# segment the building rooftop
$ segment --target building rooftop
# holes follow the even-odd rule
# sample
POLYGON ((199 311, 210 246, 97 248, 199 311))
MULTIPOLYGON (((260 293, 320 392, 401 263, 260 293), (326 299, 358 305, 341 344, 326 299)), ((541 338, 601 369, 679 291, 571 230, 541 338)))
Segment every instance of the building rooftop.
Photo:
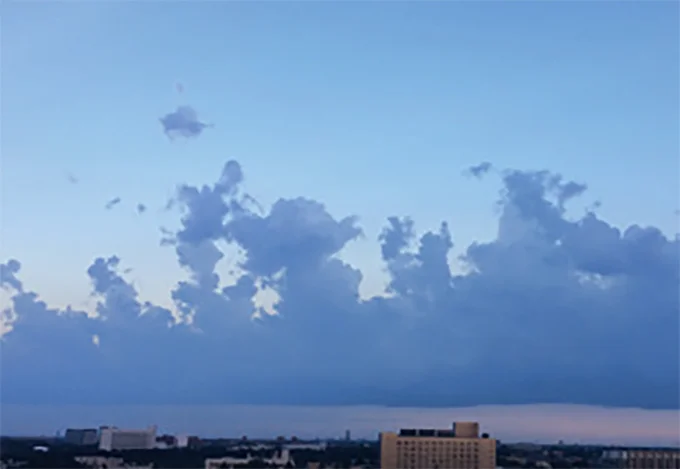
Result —
POLYGON ((455 438, 456 436, 455 431, 451 429, 401 429, 399 432, 399 436, 406 437, 442 437, 455 438))
MULTIPOLYGON (((413 429, 401 429, 398 435, 401 437, 413 437, 458 438, 463 438, 470 439, 479 438, 479 424, 476 422, 454 422, 451 429, 433 429, 429 428, 413 429)), ((488 434, 483 434, 481 438, 488 438, 488 434)))

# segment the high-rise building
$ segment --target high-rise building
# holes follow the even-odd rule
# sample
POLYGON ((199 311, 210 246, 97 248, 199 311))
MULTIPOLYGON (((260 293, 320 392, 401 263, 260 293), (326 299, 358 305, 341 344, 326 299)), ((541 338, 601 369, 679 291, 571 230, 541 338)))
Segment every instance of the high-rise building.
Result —
POLYGON ((349 429, 348 428, 345 432, 345 441, 351 441, 351 433, 349 429))
POLYGON ((147 429, 141 430, 125 430, 114 427, 101 427, 100 432, 99 449, 106 451, 142 449, 153 449, 156 445, 156 427, 152 426, 147 429))
POLYGON ((399 433, 385 432, 380 434, 381 462, 380 469, 494 469, 496 462, 496 441, 487 435, 479 436, 479 424, 475 422, 455 422, 451 430, 423 429, 402 429, 399 433))

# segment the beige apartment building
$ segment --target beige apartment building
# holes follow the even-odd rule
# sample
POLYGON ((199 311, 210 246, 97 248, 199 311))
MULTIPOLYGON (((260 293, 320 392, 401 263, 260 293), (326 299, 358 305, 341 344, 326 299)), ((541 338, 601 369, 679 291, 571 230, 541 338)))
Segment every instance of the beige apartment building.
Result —
POLYGON ((488 437, 485 433, 481 438, 479 432, 479 424, 475 422, 455 422, 452 429, 403 429, 398 433, 389 432, 381 433, 380 437, 381 455, 381 469, 494 469, 496 465, 496 440, 488 437))

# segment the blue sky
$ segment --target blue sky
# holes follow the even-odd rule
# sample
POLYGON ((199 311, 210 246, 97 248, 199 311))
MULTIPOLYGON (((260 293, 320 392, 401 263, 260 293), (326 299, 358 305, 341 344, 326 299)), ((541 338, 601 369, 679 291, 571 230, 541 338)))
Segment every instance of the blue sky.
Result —
MULTIPOLYGON (((117 253, 131 264, 151 299, 161 302, 179 273, 168 250, 158 247, 158 225, 174 223, 160 211, 176 183, 210 181, 226 158, 237 158, 250 176, 246 186, 262 203, 301 194, 323 201, 332 213, 359 215, 368 239, 349 248, 348 256, 379 277, 379 255, 374 240, 387 215, 412 213, 421 228, 435 227, 442 218, 452 222, 455 242, 463 246, 494 235, 494 187, 460 178, 463 168, 486 159, 502 167, 549 168, 590 184, 589 199, 603 201, 601 213, 617 226, 632 220, 675 232, 678 189, 678 85, 677 6, 670 3, 484 4, 330 3, 172 3, 104 3, 91 4, 7 4, 3 28, 3 234, 4 254, 22 259, 25 282, 61 305, 87 295, 82 267, 98 254, 117 253), (171 145, 159 131, 158 117, 186 101, 217 126, 194 141, 171 145), (102 210, 106 200, 122 195, 125 204, 110 212, 102 210), (141 201, 151 208, 147 217, 138 217, 132 207, 141 201), (67 171, 81 180, 75 187, 66 182, 67 171), (175 93, 175 82, 184 84, 185 95, 175 93)), ((367 285, 372 294, 380 288, 381 278, 367 285)))
MULTIPOLYGON (((340 256, 363 273, 362 296, 379 295, 389 278, 377 239, 388 215, 411 215, 420 234, 448 220, 455 247, 447 256, 457 273, 457 258, 472 242, 492 242, 497 236, 501 182, 495 176, 480 180, 461 174, 469 166, 488 160, 498 169, 547 170, 588 185, 586 194, 569 205, 567 216, 578 219, 598 200, 597 217, 622 230, 632 224, 656 227, 668 237, 669 247, 677 230, 678 168, 678 5, 671 2, 344 3, 274 2, 179 3, 109 2, 47 4, 30 2, 5 4, 3 18, 2 261, 16 257, 21 263, 21 281, 53 307, 94 308, 86 268, 98 257, 119 256, 142 300, 170 308, 172 288, 185 277, 170 246, 161 247, 159 228, 181 229, 179 213, 162 210, 178 184, 213 184, 227 159, 238 160, 246 176, 242 188, 268 208, 278 199, 302 196, 323 202, 333 218, 357 215, 365 238, 348 240, 340 256), (196 138, 170 141, 163 133, 158 119, 183 104, 194 106, 203 121, 215 124, 196 138), (116 196, 123 201, 110 211, 103 206, 116 196), (137 203, 148 205, 148 213, 136 214, 137 203), (78 178, 78 184, 68 183, 68 173, 78 178)), ((227 282, 229 267, 224 259, 217 270, 227 282)))

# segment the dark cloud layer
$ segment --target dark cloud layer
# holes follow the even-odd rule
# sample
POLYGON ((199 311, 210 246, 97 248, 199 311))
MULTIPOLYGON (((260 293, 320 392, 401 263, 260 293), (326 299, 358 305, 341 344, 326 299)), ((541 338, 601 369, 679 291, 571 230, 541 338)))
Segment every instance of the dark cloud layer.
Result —
MULTIPOLYGON (((87 270, 97 302, 98 319, 71 309, 56 312, 20 282, 20 262, 11 259, 0 267, 2 286, 12 292, 14 324, 2 343, 2 401, 20 403, 180 403, 375 404, 429 406, 546 402, 677 408, 680 389, 679 240, 667 238, 658 228, 632 225, 621 231, 591 211, 577 220, 566 217, 565 205, 586 191, 586 186, 546 171, 503 171, 498 232, 495 240, 470 244, 463 253, 464 273, 452 272, 448 259, 455 237, 455 225, 442 224, 438 229, 419 235, 410 217, 389 217, 378 242, 389 280, 386 294, 363 300, 358 296, 362 273, 337 257, 341 249, 363 234, 356 215, 334 218, 320 202, 304 198, 280 199, 268 211, 252 210, 253 200, 239 189, 244 175, 238 162, 228 161, 216 183, 200 187, 180 185, 172 205, 182 210, 180 229, 163 237, 189 275, 170 294, 182 316, 175 319, 168 310, 139 299, 136 288, 123 277, 117 256, 97 258, 87 270), (220 279, 216 269, 224 244, 236 247, 243 254, 235 280, 220 279), (274 290, 279 296, 274 317, 256 307, 254 296, 259 289, 274 290)), ((470 168, 470 174, 484 175, 492 165, 470 168)))
POLYGON ((210 125, 199 120, 197 112, 190 106, 179 106, 175 111, 167 114, 160 118, 160 122, 166 135, 171 139, 178 137, 190 138, 199 136, 210 125))

